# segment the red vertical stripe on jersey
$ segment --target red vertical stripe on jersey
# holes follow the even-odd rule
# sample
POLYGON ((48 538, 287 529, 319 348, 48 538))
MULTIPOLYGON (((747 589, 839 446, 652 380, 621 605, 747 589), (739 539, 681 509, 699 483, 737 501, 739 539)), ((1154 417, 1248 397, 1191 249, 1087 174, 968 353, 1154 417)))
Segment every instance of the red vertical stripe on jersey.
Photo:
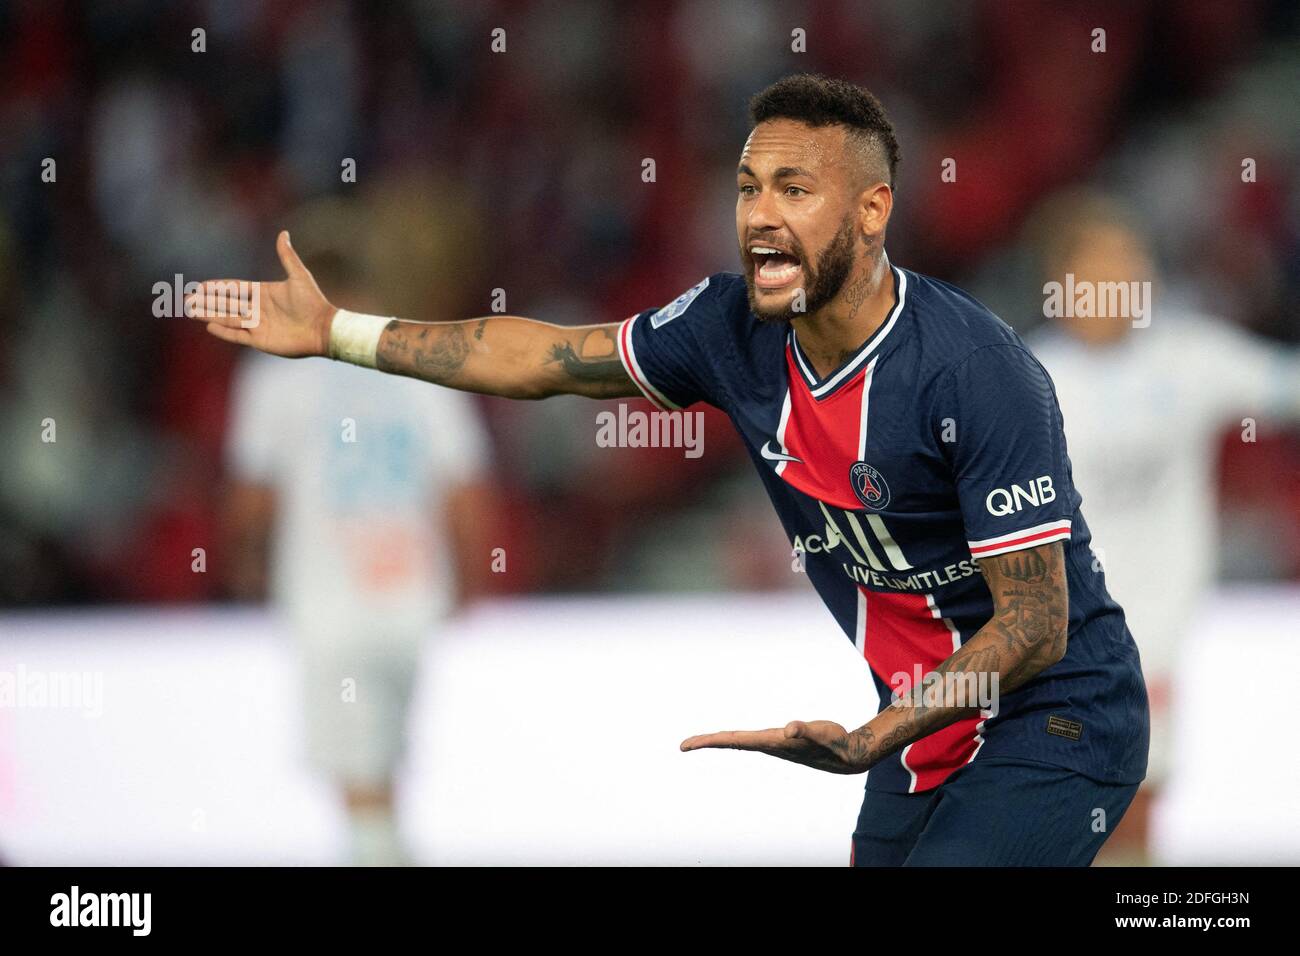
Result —
MULTIPOLYGON (((953 635, 942 619, 934 617, 925 595, 906 593, 882 593, 860 588, 866 596, 867 607, 864 643, 864 655, 873 672, 893 690, 900 686, 894 675, 906 675, 906 688, 911 688, 915 681, 914 665, 919 663, 922 677, 953 654, 953 635)), ((906 766, 916 775, 915 792, 932 789, 969 760, 977 748, 977 725, 982 718, 974 715, 951 724, 914 743, 906 753, 906 766)))
POLYGON ((801 461, 786 463, 780 474, 785 481, 801 491, 830 505, 853 511, 862 511, 863 505, 853 492, 849 477, 852 465, 857 461, 861 434, 861 412, 864 382, 863 369, 859 369, 831 395, 819 401, 813 397, 797 366, 791 345, 787 342, 786 354, 791 406, 783 441, 786 451, 801 461))

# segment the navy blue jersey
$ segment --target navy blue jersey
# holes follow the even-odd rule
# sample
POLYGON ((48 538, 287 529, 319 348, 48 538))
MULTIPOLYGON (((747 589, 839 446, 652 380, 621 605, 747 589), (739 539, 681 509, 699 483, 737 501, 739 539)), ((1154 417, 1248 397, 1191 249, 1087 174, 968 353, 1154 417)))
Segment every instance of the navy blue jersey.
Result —
POLYGON ((670 412, 703 401, 725 411, 738 431, 815 589, 870 668, 884 709, 893 695, 945 660, 989 620, 994 606, 976 559, 1063 541, 1069 589, 1068 649, 1063 659, 986 709, 915 742, 870 770, 868 788, 902 792, 931 790, 963 764, 982 756, 1014 756, 1063 766, 1107 783, 1137 783, 1145 776, 1149 730, 1147 700, 1137 650, 1119 606, 1109 597, 1073 484, 1059 407, 1050 377, 1013 330, 971 297, 950 284, 894 267, 896 304, 878 330, 837 370, 819 379, 789 325, 759 321, 750 311, 743 276, 715 273, 663 308, 632 315, 619 328, 619 354, 629 374, 652 403, 670 412))

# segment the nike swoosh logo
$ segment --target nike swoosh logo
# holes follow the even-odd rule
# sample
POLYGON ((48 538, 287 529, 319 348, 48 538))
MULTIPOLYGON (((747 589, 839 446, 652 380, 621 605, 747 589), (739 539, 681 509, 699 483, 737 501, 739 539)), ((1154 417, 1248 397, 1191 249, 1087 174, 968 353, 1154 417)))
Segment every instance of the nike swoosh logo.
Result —
POLYGON ((770 440, 760 449, 761 454, 763 458, 772 461, 781 461, 802 463, 802 459, 773 450, 769 450, 770 440))

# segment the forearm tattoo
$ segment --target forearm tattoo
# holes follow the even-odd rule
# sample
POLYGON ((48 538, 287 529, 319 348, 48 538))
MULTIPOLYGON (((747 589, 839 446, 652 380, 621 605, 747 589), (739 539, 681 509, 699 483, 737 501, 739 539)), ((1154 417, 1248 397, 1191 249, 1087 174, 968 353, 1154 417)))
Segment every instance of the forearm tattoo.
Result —
POLYGON ((993 598, 995 615, 980 633, 989 632, 996 637, 1011 671, 1003 679, 1017 686, 1064 654, 1068 628, 1068 586, 1065 573, 1063 545, 1056 543, 980 561, 980 567, 993 598))
POLYGON ((979 632, 924 678, 922 685, 901 696, 872 721, 847 735, 838 748, 845 759, 868 767, 909 744, 979 710, 974 706, 962 706, 951 691, 957 684, 944 675, 997 675, 997 692, 1014 690, 1064 655, 1068 629, 1068 593, 1062 544, 1056 543, 978 561, 993 598, 994 614, 979 632))
POLYGON ((377 352, 377 367, 382 371, 416 377, 439 384, 448 384, 462 368, 471 350, 462 322, 418 324, 395 320, 386 327, 377 352))

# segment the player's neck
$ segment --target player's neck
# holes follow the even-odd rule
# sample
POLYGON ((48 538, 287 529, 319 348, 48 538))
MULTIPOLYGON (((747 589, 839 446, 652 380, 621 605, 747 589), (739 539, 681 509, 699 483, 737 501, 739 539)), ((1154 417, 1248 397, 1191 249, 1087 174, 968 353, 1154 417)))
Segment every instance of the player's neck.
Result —
POLYGON ((897 291, 887 255, 882 251, 879 259, 860 262, 835 299, 814 313, 793 320, 800 347, 819 378, 825 378, 856 352, 881 326, 896 303, 897 291))

